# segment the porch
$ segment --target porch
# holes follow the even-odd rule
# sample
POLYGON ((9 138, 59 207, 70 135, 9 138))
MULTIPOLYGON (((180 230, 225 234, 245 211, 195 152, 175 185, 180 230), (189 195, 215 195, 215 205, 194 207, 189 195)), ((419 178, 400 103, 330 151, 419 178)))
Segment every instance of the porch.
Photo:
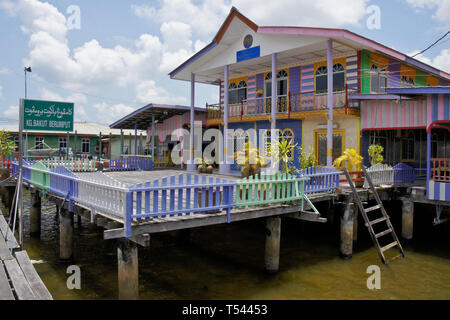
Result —
MULTIPOLYGON (((290 93, 286 95, 279 95, 277 98, 277 108, 276 113, 287 115, 301 112, 316 111, 328 111, 328 96, 327 92, 308 92, 306 93, 290 93)), ((233 122, 233 118, 237 118, 241 120, 245 117, 250 116, 271 115, 272 105, 272 97, 258 97, 253 99, 242 99, 240 103, 229 104, 228 109, 229 120, 233 122)), ((347 88, 344 90, 334 91, 333 96, 333 109, 340 110, 345 110, 345 114, 350 109, 355 110, 359 110, 359 101, 351 98, 352 93, 356 93, 356 89, 347 88)), ((207 104, 206 107, 208 120, 216 120, 224 118, 224 102, 217 104, 207 104)))

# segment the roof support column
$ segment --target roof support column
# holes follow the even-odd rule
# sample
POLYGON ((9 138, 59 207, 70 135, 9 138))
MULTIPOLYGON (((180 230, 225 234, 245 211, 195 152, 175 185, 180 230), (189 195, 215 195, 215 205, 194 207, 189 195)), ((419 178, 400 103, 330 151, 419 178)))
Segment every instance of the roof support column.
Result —
POLYGON ((152 136, 151 140, 152 142, 151 147, 152 149, 151 153, 153 165, 154 165, 155 161, 154 154, 155 156, 155 116, 156 115, 152 114, 152 136))
POLYGON ((221 158, 220 171, 221 174, 226 174, 230 172, 230 166, 228 163, 228 135, 229 101, 229 93, 228 89, 229 77, 229 67, 227 64, 224 68, 224 112, 223 135, 223 144, 222 148, 223 152, 223 157, 221 158))
POLYGON ((134 140, 134 158, 135 168, 137 168, 137 156, 136 158, 137 152, 137 120, 135 120, 134 140))
POLYGON ((328 95, 327 93, 328 101, 328 111, 329 109, 327 132, 327 166, 332 166, 333 162, 333 94, 334 90, 333 77, 333 48, 332 50, 333 43, 331 39, 328 40, 327 57, 327 65, 328 95))
POLYGON ((271 110, 271 129, 274 130, 276 129, 276 125, 277 103, 278 99, 277 82, 277 53, 273 53, 272 56, 272 84, 271 91, 272 89, 271 110))
POLYGON ((119 157, 121 158, 123 154, 124 140, 124 138, 123 129, 120 129, 120 148, 119 157))
POLYGON ((195 74, 191 73, 191 96, 190 117, 190 149, 189 160, 187 166, 187 171, 196 171, 196 165, 194 159, 194 135, 195 129, 194 131, 195 119, 195 74))

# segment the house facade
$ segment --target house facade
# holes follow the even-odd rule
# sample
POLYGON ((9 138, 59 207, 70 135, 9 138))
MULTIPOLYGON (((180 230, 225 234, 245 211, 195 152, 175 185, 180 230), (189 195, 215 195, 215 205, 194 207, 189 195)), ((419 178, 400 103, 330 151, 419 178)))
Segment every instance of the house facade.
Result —
MULTIPOLYGON (((243 15, 237 9, 233 8, 211 43, 170 73, 171 79, 191 81, 191 97, 195 96, 195 82, 216 85, 220 93, 220 100, 207 105, 207 125, 216 125, 224 132, 234 131, 231 136, 225 134, 221 152, 222 158, 235 164, 221 163, 224 173, 237 168, 234 159, 229 159, 251 137, 245 133, 251 128, 257 132, 253 142, 260 146, 270 141, 271 129, 279 129, 280 137, 291 141, 316 155, 319 165, 329 165, 348 148, 354 148, 367 159, 367 149, 370 143, 376 142, 385 146, 387 158, 391 163, 405 161, 419 168, 426 165, 426 135, 424 131, 427 118, 425 110, 426 102, 423 97, 403 98, 399 95, 386 93, 387 88, 426 86, 449 86, 450 75, 427 65, 383 45, 343 29, 292 27, 274 27, 258 26, 243 15)), ((299 166, 299 154, 297 150, 291 156, 292 165, 299 166)))

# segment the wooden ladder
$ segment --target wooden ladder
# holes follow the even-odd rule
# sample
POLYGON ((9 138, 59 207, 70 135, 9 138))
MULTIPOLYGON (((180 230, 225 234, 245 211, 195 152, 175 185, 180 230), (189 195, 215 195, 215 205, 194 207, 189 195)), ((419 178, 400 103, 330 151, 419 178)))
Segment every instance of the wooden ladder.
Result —
POLYGON ((404 251, 395 232, 392 224, 388 215, 368 173, 367 172, 365 166, 362 166, 363 172, 366 179, 377 203, 377 205, 365 209, 364 206, 347 169, 343 169, 356 201, 364 219, 365 224, 381 258, 383 263, 387 265, 388 261, 384 254, 388 250, 397 247, 400 253, 400 254, 389 260, 393 260, 400 257, 405 257, 404 251), (383 246, 380 245, 379 239, 389 235, 393 238, 393 242, 383 246), (374 226, 382 223, 384 223, 388 226, 386 230, 375 233, 374 226), (375 219, 369 219, 369 213, 372 217, 372 213, 381 209, 382 217, 375 219))

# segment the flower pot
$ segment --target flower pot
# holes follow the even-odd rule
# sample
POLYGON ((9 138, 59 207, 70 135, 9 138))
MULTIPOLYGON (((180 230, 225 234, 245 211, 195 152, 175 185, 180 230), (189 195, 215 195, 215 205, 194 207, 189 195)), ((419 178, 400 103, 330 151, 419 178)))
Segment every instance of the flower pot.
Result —
POLYGON ((208 166, 206 169, 206 173, 211 174, 212 174, 214 169, 213 166, 208 166))

